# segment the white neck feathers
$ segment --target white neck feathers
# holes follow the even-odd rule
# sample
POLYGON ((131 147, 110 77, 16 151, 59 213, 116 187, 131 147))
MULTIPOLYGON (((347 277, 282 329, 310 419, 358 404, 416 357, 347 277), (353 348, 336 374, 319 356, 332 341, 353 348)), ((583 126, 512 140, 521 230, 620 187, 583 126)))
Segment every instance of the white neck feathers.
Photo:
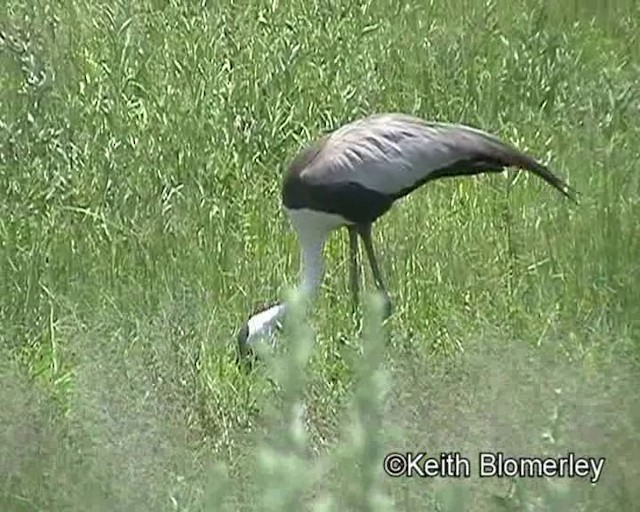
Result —
MULTIPOLYGON (((288 212, 294 228, 298 236, 300 247, 300 273, 299 290, 304 298, 312 299, 321 283, 323 276, 323 270, 322 249, 330 231, 344 224, 344 220, 336 216, 305 210, 293 210, 288 212)), ((258 313, 250 318, 247 324, 248 332, 245 344, 252 344, 262 339, 270 337, 277 327, 281 324, 287 309, 287 304, 281 303, 258 313)))

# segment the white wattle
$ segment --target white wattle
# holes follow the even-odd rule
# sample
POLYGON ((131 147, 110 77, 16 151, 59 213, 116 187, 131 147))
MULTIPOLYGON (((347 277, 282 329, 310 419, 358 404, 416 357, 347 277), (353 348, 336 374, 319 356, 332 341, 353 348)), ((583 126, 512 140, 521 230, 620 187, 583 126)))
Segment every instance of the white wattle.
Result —
POLYGON ((278 304, 267 309, 251 317, 247 322, 248 328, 248 334, 245 344, 250 345, 262 341, 268 340, 274 333, 283 319, 285 311, 285 304, 278 304))

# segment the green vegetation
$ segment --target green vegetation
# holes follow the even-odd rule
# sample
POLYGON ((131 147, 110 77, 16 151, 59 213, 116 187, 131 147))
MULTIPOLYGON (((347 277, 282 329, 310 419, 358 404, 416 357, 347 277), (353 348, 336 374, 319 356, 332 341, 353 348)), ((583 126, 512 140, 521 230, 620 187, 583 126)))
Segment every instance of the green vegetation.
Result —
POLYGON ((640 360, 640 6, 634 1, 469 0, 451 1, 188 1, 6 0, 0 19, 0 511, 166 511, 227 510, 496 510, 627 511, 640 507, 640 420, 638 371, 640 360), (583 194, 575 206, 535 177, 517 173, 435 182, 404 200, 377 224, 374 233, 396 311, 384 328, 361 333, 363 314, 350 314, 346 234, 333 235, 325 252, 327 272, 321 294, 301 325, 279 340, 277 351, 249 374, 235 366, 235 332, 258 303, 283 297, 296 282, 297 243, 279 207, 279 187, 282 168, 306 140, 357 117, 384 110, 482 127, 539 156, 583 194), (595 487, 584 480, 394 479, 382 475, 383 454, 397 450, 459 451, 473 458, 480 449, 530 456, 577 454, 607 457, 602 479, 595 487))

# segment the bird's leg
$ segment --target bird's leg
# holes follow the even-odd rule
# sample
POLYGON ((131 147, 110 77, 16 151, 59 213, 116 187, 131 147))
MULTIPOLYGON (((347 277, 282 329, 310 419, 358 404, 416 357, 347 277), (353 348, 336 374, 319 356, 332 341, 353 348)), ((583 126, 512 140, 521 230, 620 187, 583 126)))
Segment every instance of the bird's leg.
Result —
POLYGON ((359 283, 358 260, 358 242, 357 238, 358 234, 356 226, 348 226, 349 237, 350 265, 350 284, 352 295, 352 307, 354 314, 356 311, 358 306, 359 294, 359 283))
POLYGON ((392 305, 378 265, 373 246, 371 232, 371 224, 363 224, 358 226, 358 231, 363 241, 377 288, 383 295, 385 303, 384 308, 384 315, 386 319, 392 313, 392 305))

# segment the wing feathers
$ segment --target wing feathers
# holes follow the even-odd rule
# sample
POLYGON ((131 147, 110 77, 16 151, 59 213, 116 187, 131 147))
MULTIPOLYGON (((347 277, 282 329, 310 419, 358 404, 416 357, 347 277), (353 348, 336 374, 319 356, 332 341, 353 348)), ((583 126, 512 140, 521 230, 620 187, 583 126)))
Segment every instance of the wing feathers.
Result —
POLYGON ((531 171, 574 201, 577 193, 541 163, 487 133, 466 126, 441 123, 430 123, 417 118, 399 114, 384 114, 363 119, 344 126, 322 139, 322 143, 306 153, 306 158, 296 159, 298 178, 310 185, 320 186, 355 184, 375 192, 396 198, 405 195, 427 181, 438 178, 500 171, 507 167, 516 167, 531 171))

